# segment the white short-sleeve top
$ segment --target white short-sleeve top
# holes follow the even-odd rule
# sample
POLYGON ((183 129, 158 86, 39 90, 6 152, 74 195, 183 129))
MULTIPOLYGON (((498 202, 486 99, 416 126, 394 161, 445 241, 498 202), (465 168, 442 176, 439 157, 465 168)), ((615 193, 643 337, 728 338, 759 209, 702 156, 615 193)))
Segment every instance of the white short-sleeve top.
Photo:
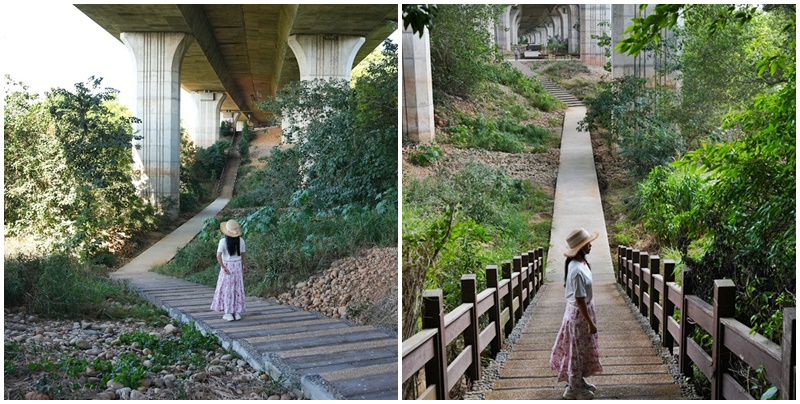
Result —
POLYGON ((587 304, 592 301, 592 274, 587 264, 572 259, 568 266, 568 273, 565 288, 565 295, 567 302, 575 306, 576 302, 575 297, 584 297, 587 304))
MULTIPOLYGON (((241 261, 241 255, 230 256, 228 252, 227 245, 225 236, 219 241, 217 253, 222 253, 222 261, 241 261)), ((240 245, 239 252, 241 254, 245 253, 245 242, 243 238, 239 236, 240 245)))

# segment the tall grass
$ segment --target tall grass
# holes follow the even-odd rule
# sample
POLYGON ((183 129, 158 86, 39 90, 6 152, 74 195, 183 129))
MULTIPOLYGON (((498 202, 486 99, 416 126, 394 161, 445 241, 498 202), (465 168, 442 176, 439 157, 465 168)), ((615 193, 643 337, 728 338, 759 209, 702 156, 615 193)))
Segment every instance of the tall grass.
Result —
POLYGON ((142 300, 134 291, 121 282, 111 280, 106 277, 107 267, 80 264, 76 258, 59 253, 44 256, 20 255, 4 260, 4 307, 26 306, 28 312, 49 318, 100 318, 124 318, 132 315, 148 318, 157 317, 160 311, 142 300))

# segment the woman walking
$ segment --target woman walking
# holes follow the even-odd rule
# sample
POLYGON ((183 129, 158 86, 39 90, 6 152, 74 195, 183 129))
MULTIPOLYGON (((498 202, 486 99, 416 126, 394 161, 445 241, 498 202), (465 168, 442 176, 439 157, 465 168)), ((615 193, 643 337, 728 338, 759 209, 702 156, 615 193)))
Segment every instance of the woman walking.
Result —
POLYGON ((223 319, 227 321, 241 320, 241 314, 245 309, 243 278, 243 273, 246 273, 245 242, 241 237, 242 232, 238 223, 234 219, 221 223, 220 229, 225 236, 219 242, 217 252, 217 260, 220 265, 220 271, 211 307, 211 311, 221 311, 225 312, 223 319))
POLYGON ((603 369, 599 361, 598 339, 594 306, 592 300, 592 277, 591 268, 585 257, 591 250, 591 242, 600 235, 596 232, 590 235, 584 228, 572 230, 566 240, 570 251, 566 252, 565 275, 565 295, 567 303, 561 327, 559 331, 551 354, 550 363, 551 367, 558 372, 558 382, 566 381, 569 383, 563 395, 564 399, 593 399, 596 386, 585 381, 585 377, 601 373, 603 369))

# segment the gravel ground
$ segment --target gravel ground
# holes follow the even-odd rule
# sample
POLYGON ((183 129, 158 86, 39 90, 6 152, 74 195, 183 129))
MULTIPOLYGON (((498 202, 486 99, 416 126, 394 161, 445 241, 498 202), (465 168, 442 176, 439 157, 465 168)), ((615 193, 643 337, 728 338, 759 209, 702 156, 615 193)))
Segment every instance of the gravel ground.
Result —
MULTIPOLYGON (((92 362, 98 359, 116 364, 133 353, 144 368, 151 368, 159 352, 139 348, 137 341, 127 344, 120 342, 120 336, 142 331, 164 339, 178 337, 181 332, 180 327, 169 324, 163 327, 158 327, 139 320, 102 321, 48 320, 26 313, 24 308, 12 309, 5 308, 4 317, 4 399, 21 399, 30 393, 43 392, 53 399, 207 399, 211 400, 234 399, 296 399, 303 396, 299 390, 288 391, 266 375, 256 371, 236 354, 220 348, 198 352, 205 358, 203 366, 176 363, 158 371, 146 372, 139 381, 140 387, 133 389, 113 380, 102 386, 103 375, 94 369, 92 362), (85 359, 90 365, 73 375, 69 375, 57 364, 85 359), (50 369, 48 363, 56 364, 50 369)), ((169 320, 163 315, 161 324, 169 320)))

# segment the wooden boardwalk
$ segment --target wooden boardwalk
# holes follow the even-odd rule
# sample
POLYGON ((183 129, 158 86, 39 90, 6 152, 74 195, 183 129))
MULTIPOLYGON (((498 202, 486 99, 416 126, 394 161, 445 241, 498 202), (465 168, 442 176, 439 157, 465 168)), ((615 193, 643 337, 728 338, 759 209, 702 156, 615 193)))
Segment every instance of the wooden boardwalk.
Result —
POLYGON ((301 389, 307 398, 320 399, 397 399, 397 337, 386 331, 370 326, 359 326, 343 320, 330 319, 321 314, 255 297, 247 297, 246 303, 247 308, 239 321, 228 322, 222 319, 221 313, 209 311, 209 307, 214 292, 213 288, 158 274, 148 272, 124 277, 139 291, 153 303, 166 309, 172 317, 184 322, 194 322, 197 328, 218 338, 223 347, 235 351, 253 367, 283 381, 284 386, 301 389))
MULTIPOLYGON (((501 368, 498 379, 493 382, 491 391, 486 392, 486 399, 560 399, 567 384, 557 382, 556 373, 549 367, 549 358, 565 309, 563 281, 565 239, 571 230, 582 227, 600 234, 587 258, 592 266, 594 285, 594 302, 597 316, 601 361, 604 373, 588 379, 597 386, 596 399, 682 399, 680 386, 674 380, 668 368, 616 286, 589 134, 577 130, 577 124, 585 115, 585 108, 570 99, 562 99, 570 106, 565 115, 551 235, 551 241, 546 269, 547 279, 539 301, 528 309, 532 315, 501 368)), ((562 92, 555 92, 556 98, 563 98, 562 92)))
POLYGON ((231 197, 239 161, 235 154, 228 160, 220 186, 221 196, 201 212, 111 275, 115 279, 126 280, 147 299, 168 311, 170 316, 184 322, 195 322, 195 326, 203 332, 217 336, 223 347, 235 351, 255 369, 265 372, 288 388, 301 390, 307 399, 398 399, 398 338, 394 332, 369 326, 360 326, 345 320, 330 319, 320 313, 305 311, 294 306, 283 305, 278 302, 255 297, 246 297, 246 310, 239 321, 229 322, 222 320, 222 313, 210 311, 214 288, 148 271, 153 267, 171 260, 179 249, 189 243, 202 228, 204 220, 214 216, 226 206, 231 197))

